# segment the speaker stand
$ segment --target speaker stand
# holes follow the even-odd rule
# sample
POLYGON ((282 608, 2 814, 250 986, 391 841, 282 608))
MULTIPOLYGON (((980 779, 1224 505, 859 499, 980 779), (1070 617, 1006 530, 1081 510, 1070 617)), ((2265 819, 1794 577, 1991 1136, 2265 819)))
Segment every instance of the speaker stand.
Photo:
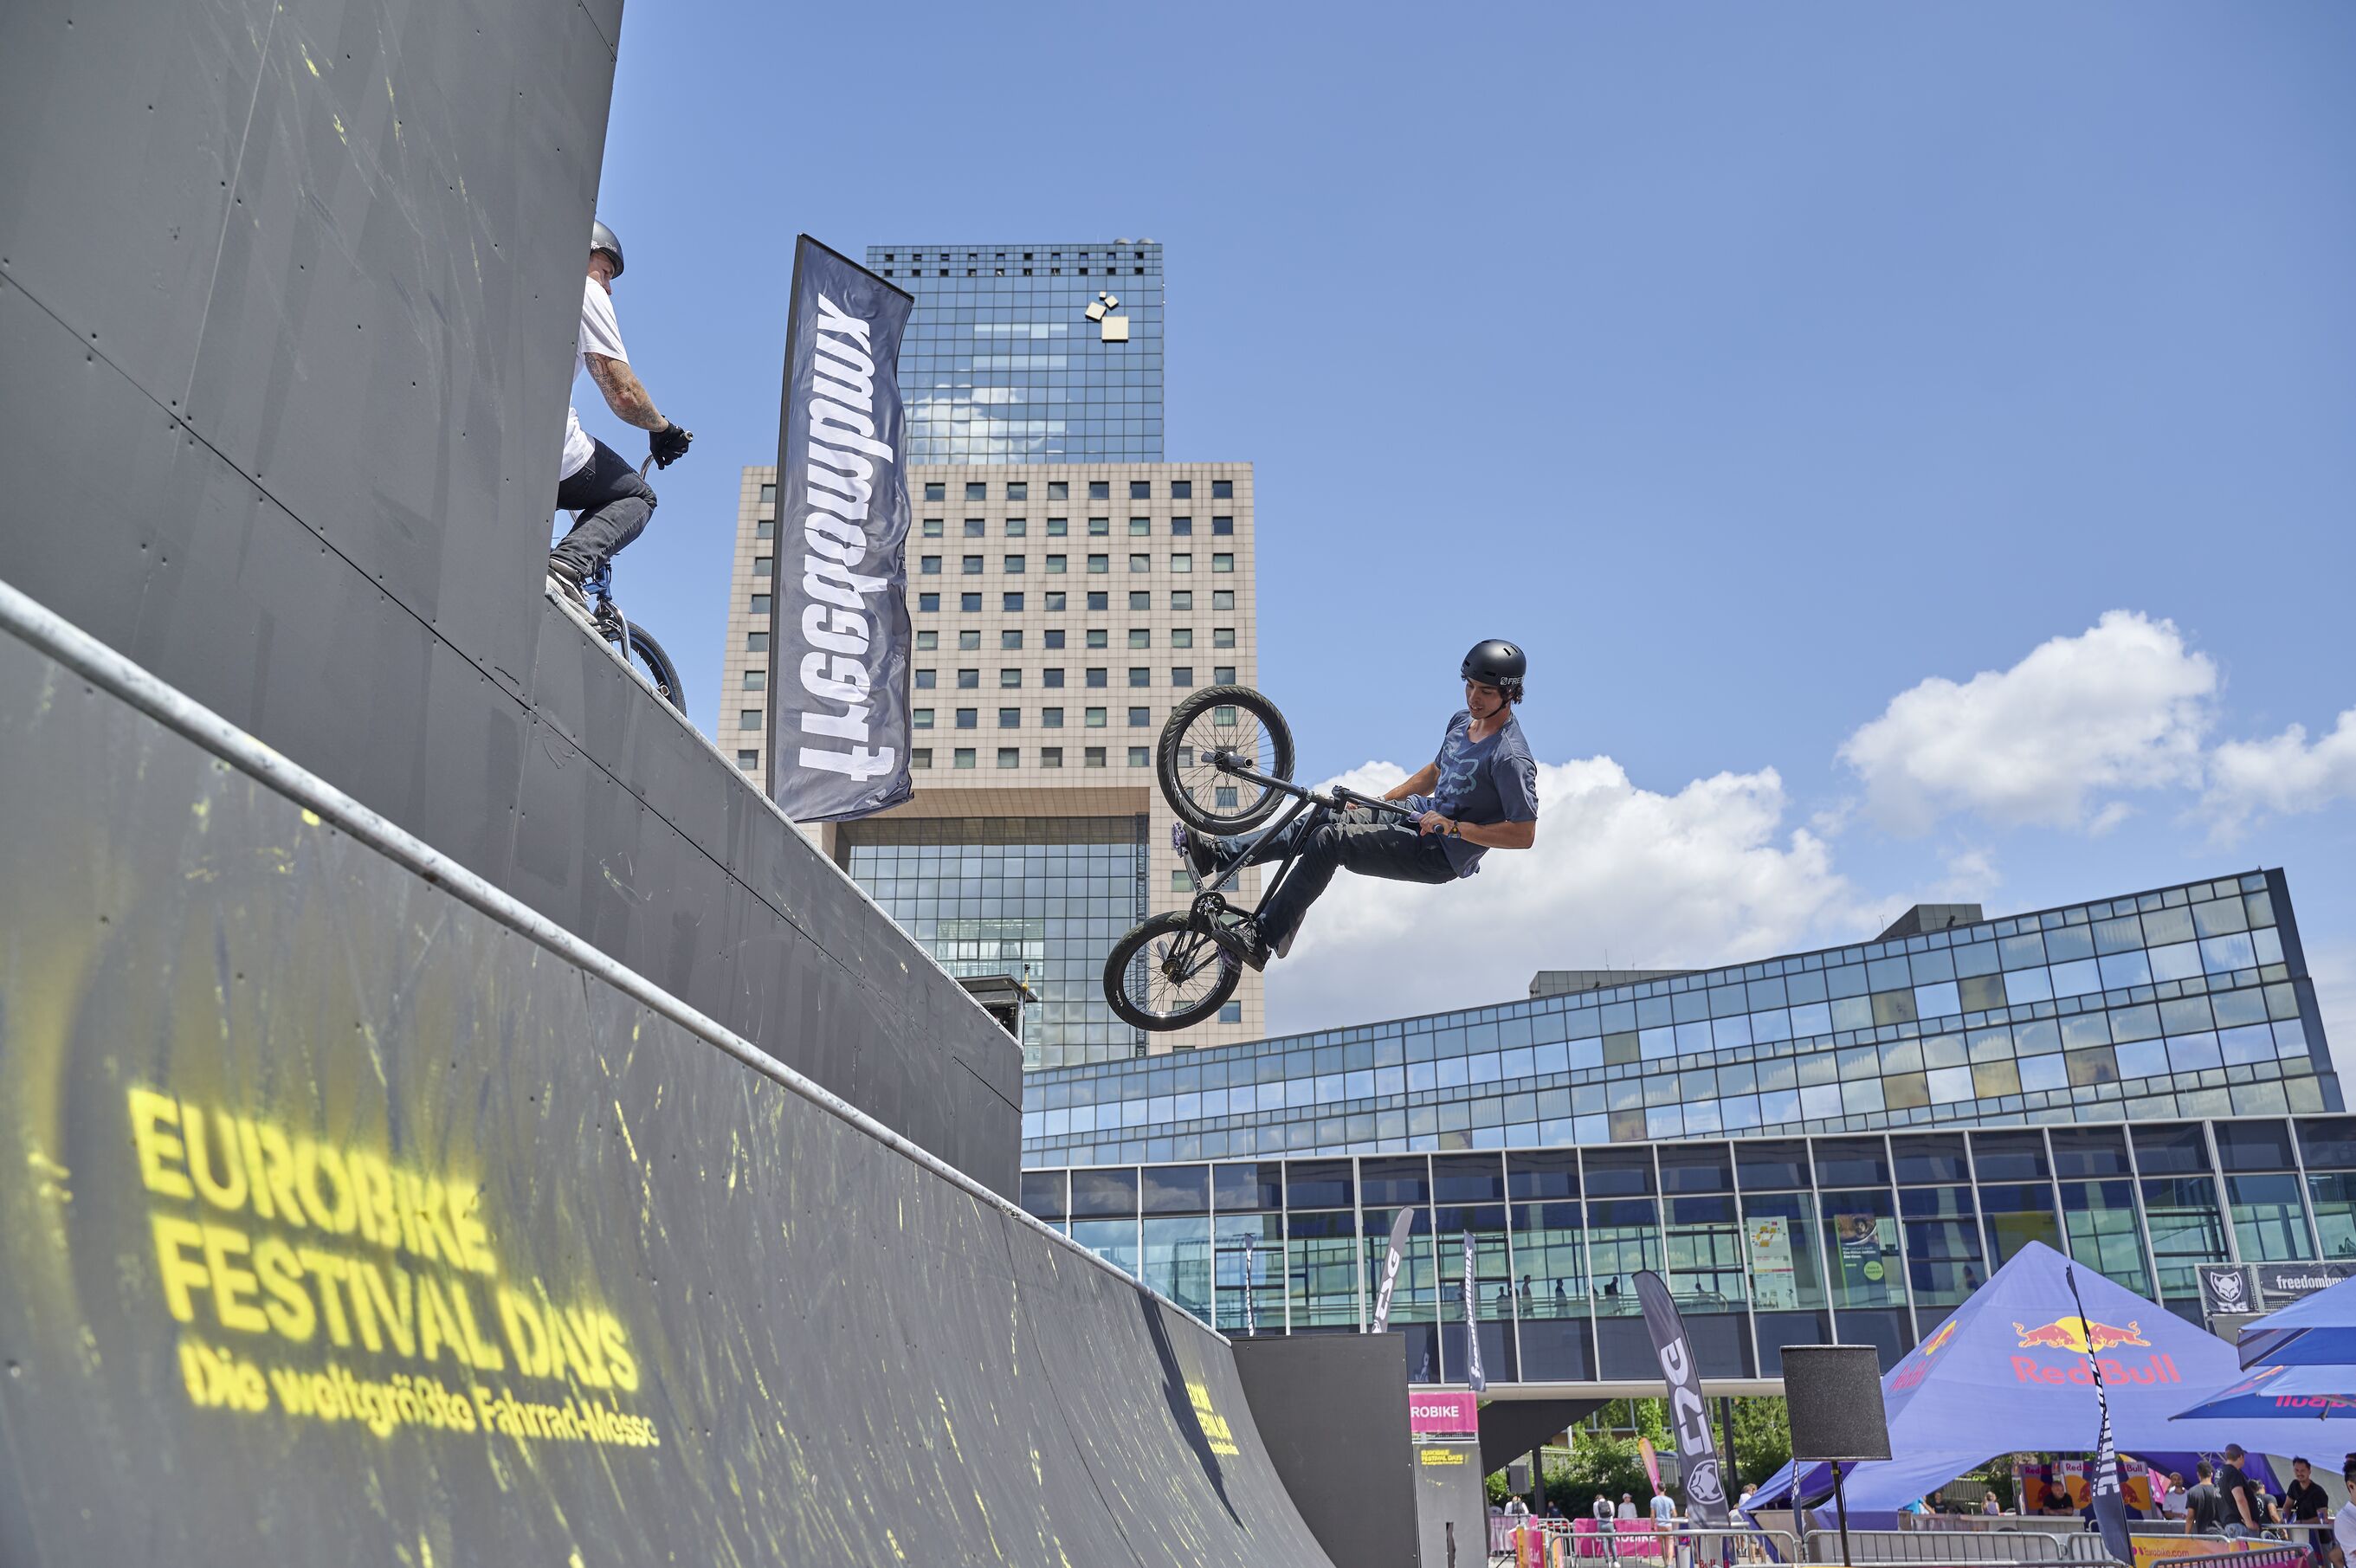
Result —
POLYGON ((1840 1460, 1830 1461, 1834 1484, 1834 1494, 1844 1568, 1853 1568, 1846 1509, 1840 1460))

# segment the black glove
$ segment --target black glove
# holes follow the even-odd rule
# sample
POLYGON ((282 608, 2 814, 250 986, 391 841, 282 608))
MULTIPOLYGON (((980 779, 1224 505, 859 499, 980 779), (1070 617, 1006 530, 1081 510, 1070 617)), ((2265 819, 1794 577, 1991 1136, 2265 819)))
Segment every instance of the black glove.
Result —
POLYGON ((648 433, 649 455, 659 467, 666 468, 673 462, 687 454, 693 434, 672 421, 667 420, 663 428, 648 433))

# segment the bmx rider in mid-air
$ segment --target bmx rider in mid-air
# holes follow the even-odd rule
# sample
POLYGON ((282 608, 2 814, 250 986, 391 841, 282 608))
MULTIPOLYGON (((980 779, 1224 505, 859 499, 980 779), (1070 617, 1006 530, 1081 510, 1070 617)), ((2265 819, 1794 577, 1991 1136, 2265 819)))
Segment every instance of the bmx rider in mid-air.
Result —
MULTIPOLYGON (((658 501, 637 467, 582 429, 576 410, 569 406, 556 507, 576 514, 576 523, 549 556, 549 579, 577 603, 585 603, 581 587, 645 529, 658 501)), ((610 297, 612 282, 624 273, 621 246, 612 231, 601 221, 594 221, 576 350, 575 378, 585 369, 617 417, 649 433, 649 457, 662 468, 687 453, 692 435, 657 411, 647 390, 630 367, 610 297)))
POLYGON ((1246 960, 1255 971, 1288 952, 1306 912, 1341 868, 1382 879, 1436 884, 1472 875, 1488 849, 1528 849, 1534 843, 1537 811, 1535 763, 1513 711, 1524 697, 1526 657, 1516 645, 1488 639, 1469 650, 1461 666, 1466 706, 1452 715, 1436 758, 1383 796, 1419 813, 1414 822, 1361 807, 1333 816, 1312 829, 1306 817, 1279 830, 1231 838, 1199 834, 1178 823, 1173 837, 1197 879, 1207 882, 1237 865, 1259 865, 1297 852, 1301 857, 1258 918, 1237 912, 1246 960))

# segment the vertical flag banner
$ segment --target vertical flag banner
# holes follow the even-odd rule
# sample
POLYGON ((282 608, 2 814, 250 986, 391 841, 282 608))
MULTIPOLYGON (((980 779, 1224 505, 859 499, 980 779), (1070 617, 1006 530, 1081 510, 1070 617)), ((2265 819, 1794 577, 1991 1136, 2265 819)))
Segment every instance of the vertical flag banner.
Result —
POLYGON ((804 234, 798 239, 791 285, 781 420, 767 721, 770 796, 796 822, 863 817, 909 799, 909 636, 904 548, 910 520, 896 358, 914 297, 804 234))
POLYGON ((1485 1392, 1486 1382, 1478 1337, 1477 1288, 1474 1243, 1472 1232, 1467 1228, 1462 1233, 1462 1293, 1466 1328, 1466 1381, 1474 1393, 1485 1392))
POLYGON ((1254 1294, 1255 1250, 1253 1238, 1248 1233, 1243 1239, 1244 1326, 1247 1336, 1257 1335, 1254 1294))
POLYGON ((2077 1310, 2082 1340, 2089 1344, 2087 1358, 2099 1412, 2099 1434, 2090 1483, 2094 1516, 2108 1553, 2117 1563, 2133 1561, 2114 1435, 2099 1358, 2092 1351, 2083 1304, 2075 1285, 2073 1267, 2065 1266, 2063 1274, 2077 1310))
POLYGON ((1373 1316, 1372 1332, 1378 1333, 1386 1332, 1397 1279, 1416 1213, 1414 1208, 1401 1209, 1393 1225, 1382 1275, 1379 1282, 1373 1316))
POLYGON ((1722 1475, 1690 1341, 1668 1287, 1657 1273, 1646 1270, 1635 1275, 1635 1289, 1666 1382, 1668 1411, 1685 1478, 1687 1514, 1702 1527, 1724 1526, 1729 1516, 1722 1475))

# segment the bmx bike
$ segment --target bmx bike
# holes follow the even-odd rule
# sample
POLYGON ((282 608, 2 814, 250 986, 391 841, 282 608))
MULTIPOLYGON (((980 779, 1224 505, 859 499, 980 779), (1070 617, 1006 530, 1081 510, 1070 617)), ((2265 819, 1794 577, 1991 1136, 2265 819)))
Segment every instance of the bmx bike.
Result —
MULTIPOLYGON (((1157 783, 1181 822, 1198 832, 1224 837, 1252 830, 1280 812, 1271 832, 1304 820, 1298 844, 1327 819, 1354 808, 1415 821, 1415 813, 1399 805, 1338 787, 1321 791, 1291 782, 1295 749, 1289 727, 1274 703, 1252 688, 1231 684, 1197 691, 1176 706, 1161 734, 1155 755, 1157 783)), ((1251 938, 1247 927, 1266 907, 1297 864, 1297 851, 1277 861, 1256 905, 1247 911, 1229 900, 1244 866, 1229 865, 1205 883, 1197 878, 1189 908, 1154 914, 1124 935, 1108 956, 1103 976, 1106 996, 1116 1014, 1131 1026, 1152 1033, 1182 1029, 1211 1018, 1238 985, 1251 938)))
MULTIPOLYGON (((686 710, 683 686, 676 666, 658 640, 640 625, 626 620, 612 596, 613 564, 611 556, 580 585, 591 628, 617 651, 623 662, 638 673, 656 693, 684 716, 686 710)), ((641 478, 654 460, 651 456, 638 467, 641 478)), ((567 605, 578 618, 583 605, 567 605)))

